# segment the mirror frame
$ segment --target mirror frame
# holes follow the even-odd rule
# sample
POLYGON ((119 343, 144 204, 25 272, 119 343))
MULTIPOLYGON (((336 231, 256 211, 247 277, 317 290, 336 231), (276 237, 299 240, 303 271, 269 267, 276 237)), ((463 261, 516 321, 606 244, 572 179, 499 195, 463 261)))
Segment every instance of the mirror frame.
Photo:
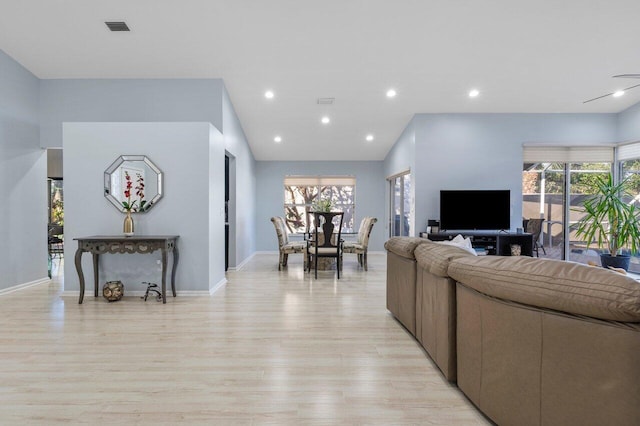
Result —
POLYGON ((132 213, 144 213, 151 209, 156 202, 162 198, 163 194, 163 173, 146 155, 121 155, 104 171, 104 195, 120 212, 126 212, 126 210, 122 204, 123 203, 111 194, 111 175, 124 163, 128 161, 140 161, 147 165, 150 169, 156 173, 157 177, 157 185, 158 191, 153 198, 148 201, 145 210, 141 211, 132 211, 132 213))

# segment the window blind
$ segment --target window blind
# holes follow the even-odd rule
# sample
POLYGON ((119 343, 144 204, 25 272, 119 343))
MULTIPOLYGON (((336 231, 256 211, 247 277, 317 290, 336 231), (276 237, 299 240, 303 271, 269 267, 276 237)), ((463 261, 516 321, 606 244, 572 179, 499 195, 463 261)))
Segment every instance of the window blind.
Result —
POLYGON ((635 159, 640 158, 640 142, 634 142, 636 143, 631 143, 618 146, 617 151, 618 156, 618 160, 622 161, 631 159, 635 159))
POLYGON ((552 146, 530 145, 523 146, 523 163, 530 163, 549 162, 570 163, 609 162, 613 162, 614 158, 614 146, 552 146))
POLYGON ((356 182, 356 178, 353 176, 286 176, 284 180, 284 186, 289 186, 355 186, 356 182))

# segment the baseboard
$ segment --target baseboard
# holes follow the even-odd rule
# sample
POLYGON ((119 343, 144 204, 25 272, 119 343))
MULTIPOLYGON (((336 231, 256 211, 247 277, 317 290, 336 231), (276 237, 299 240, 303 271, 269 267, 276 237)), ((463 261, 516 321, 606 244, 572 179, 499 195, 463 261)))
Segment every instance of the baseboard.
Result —
POLYGON ((47 284, 51 282, 51 279, 47 277, 25 283, 16 285, 11 287, 0 290, 0 295, 8 294, 17 291, 25 289, 33 286, 47 283, 47 284))
POLYGON ((278 254, 279 256, 279 251, 275 250, 276 251, 258 251, 254 252, 254 255, 258 255, 258 254, 262 255, 269 254, 278 254))
POLYGON ((224 278, 209 289, 208 295, 213 295, 227 283, 227 279, 225 278, 224 278))
POLYGON ((229 267, 228 270, 233 271, 239 271, 243 267, 254 257, 257 252, 254 252, 246 258, 238 265, 237 265, 234 267, 229 267))

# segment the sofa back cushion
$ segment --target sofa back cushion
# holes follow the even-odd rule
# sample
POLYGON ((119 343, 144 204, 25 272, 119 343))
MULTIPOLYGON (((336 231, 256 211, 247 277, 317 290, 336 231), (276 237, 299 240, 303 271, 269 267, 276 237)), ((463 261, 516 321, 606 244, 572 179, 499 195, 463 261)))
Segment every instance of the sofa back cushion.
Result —
POLYGON ((393 237, 385 242, 384 246, 387 251, 392 252, 402 257, 410 259, 415 259, 414 252, 416 248, 427 240, 422 238, 410 237, 393 237))
POLYGON ((441 277, 448 277, 448 270, 450 262, 455 259, 472 256, 469 252, 459 247, 450 245, 446 245, 429 241, 418 246, 415 250, 414 254, 419 267, 432 274, 441 277))
POLYGON ((640 322, 640 283, 629 277, 609 270, 571 262, 523 257, 508 257, 494 256, 474 257, 468 256, 452 260, 447 273, 457 281, 486 295, 523 304, 607 320, 629 322, 640 322))

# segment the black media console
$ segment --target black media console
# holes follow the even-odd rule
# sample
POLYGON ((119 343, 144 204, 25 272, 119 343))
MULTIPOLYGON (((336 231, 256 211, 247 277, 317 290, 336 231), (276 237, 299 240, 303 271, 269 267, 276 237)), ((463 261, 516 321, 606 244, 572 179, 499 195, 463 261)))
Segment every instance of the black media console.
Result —
POLYGON ((429 240, 436 241, 447 241, 452 239, 458 235, 471 238, 472 246, 477 249, 484 249, 488 255, 494 255, 511 256, 511 245, 520 245, 521 249, 521 255, 526 256, 533 256, 533 234, 527 233, 498 232, 468 231, 450 232, 452 231, 445 231, 437 233, 420 233, 421 238, 426 236, 429 240))

